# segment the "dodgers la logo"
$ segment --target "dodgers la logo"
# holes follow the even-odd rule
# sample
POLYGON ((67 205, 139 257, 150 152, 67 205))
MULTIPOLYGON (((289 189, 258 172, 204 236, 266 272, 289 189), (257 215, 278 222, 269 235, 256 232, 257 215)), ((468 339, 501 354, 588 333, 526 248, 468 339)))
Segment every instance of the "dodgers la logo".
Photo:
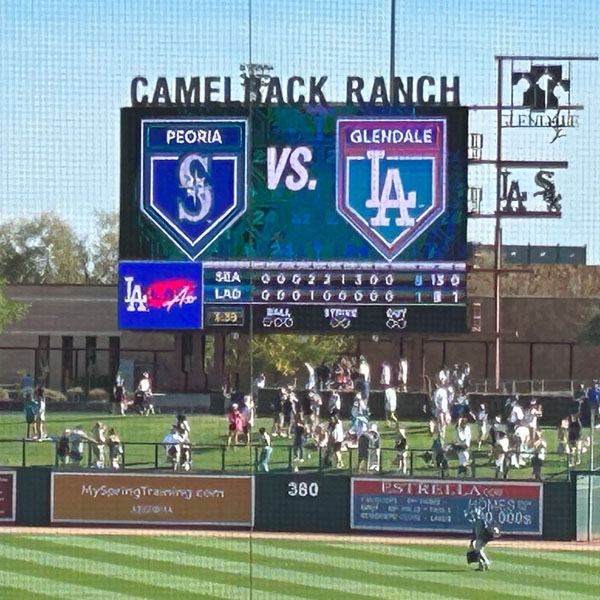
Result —
POLYGON ((140 196, 141 210, 189 259, 194 260, 245 212, 247 205, 245 178, 247 166, 247 119, 194 118, 190 119, 161 119, 141 120, 141 160, 142 170, 140 196))
POLYGON ((161 330, 198 329, 203 327, 203 268, 201 263, 195 262, 121 261, 119 265, 118 310, 119 329, 161 330))
POLYGON ((442 118, 387 118, 383 119, 343 118, 337 122, 337 188, 336 209, 385 259, 391 261, 432 225, 435 220, 443 214, 446 206, 446 121, 442 118))

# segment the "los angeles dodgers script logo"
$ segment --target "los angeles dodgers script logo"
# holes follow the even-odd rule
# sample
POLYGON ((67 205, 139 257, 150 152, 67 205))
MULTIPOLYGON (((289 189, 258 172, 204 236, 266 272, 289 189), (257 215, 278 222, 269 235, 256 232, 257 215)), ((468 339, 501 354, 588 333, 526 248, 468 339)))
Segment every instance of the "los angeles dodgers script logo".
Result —
POLYGON ((189 259, 195 259, 245 212, 247 205, 246 191, 247 147, 247 119, 231 119, 193 118, 189 119, 158 119, 142 120, 141 160, 142 172, 140 191, 141 210, 189 259))
POLYGON ((119 328, 123 329, 154 330, 200 329, 203 325, 203 273, 202 264, 198 262, 126 261, 119 261, 118 316, 119 328))
POLYGON ((343 118, 337 122, 337 188, 336 209, 385 259, 391 261, 432 225, 445 210, 446 204, 446 121, 442 118, 343 118))

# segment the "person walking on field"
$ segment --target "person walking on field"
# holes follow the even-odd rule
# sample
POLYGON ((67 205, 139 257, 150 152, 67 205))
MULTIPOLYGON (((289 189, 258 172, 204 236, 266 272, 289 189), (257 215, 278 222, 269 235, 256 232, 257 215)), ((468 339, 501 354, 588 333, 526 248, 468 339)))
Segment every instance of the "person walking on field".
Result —
POLYGON ((35 422, 37 414, 39 409, 39 405, 36 399, 29 393, 26 394, 25 411, 25 415, 27 427, 26 432, 26 439, 32 439, 31 434, 32 426, 35 433, 35 422))
POLYGON ((123 377, 120 372, 118 372, 115 380, 115 384, 113 388, 113 392, 111 406, 111 414, 116 414, 118 410, 122 416, 125 415, 127 406, 125 386, 125 382, 123 377))
POLYGON ((48 439, 45 431, 46 413, 46 401, 43 388, 40 385, 35 392, 35 397, 38 407, 35 417, 34 436, 38 441, 43 441, 44 439, 48 439))
POLYGON ((259 430, 259 441, 261 448, 257 467, 259 471, 269 472, 269 464, 271 457, 273 449, 271 445, 271 438, 263 426, 259 430))
POLYGON ((333 423, 332 439, 333 441, 333 454, 336 460, 336 468, 340 469, 344 467, 342 455, 342 445, 344 438, 344 433, 342 421, 337 417, 332 417, 333 423))
POLYGON ((397 402, 397 395, 396 390, 393 386, 389 386, 385 388, 384 395, 384 406, 386 418, 386 425, 389 429, 389 427, 394 427, 394 428, 398 426, 398 421, 396 416, 397 402))
MULTIPOLYGON (((296 420, 294 427, 294 435, 293 450, 294 460, 298 463, 304 463, 304 450, 306 439, 306 430, 304 422, 302 418, 296 420)), ((295 470, 298 470, 298 467, 296 463, 295 470)))
POLYGON ((398 362, 398 369, 397 378, 399 387, 402 392, 407 392, 408 374, 408 360, 405 356, 401 356, 398 362))
POLYGON ((371 375, 370 370, 370 366, 365 357, 366 356, 361 355, 360 357, 358 370, 361 377, 362 383, 362 389, 361 391, 364 399, 368 402, 370 394, 371 375))
POLYGON ((485 403, 481 403, 476 415, 477 430, 478 436, 477 440, 478 446, 478 450, 480 450, 483 442, 488 438, 489 432, 489 419, 485 403))
POLYGON ((398 472, 402 472, 403 476, 407 474, 408 466, 408 442, 405 428, 399 428, 398 431, 394 446, 396 451, 396 454, 393 460, 393 464, 398 472))
POLYGON ((123 447, 118 433, 114 428, 108 429, 107 438, 107 444, 109 452, 109 464, 112 469, 118 469, 122 467, 123 451, 123 447))
POLYGON ((96 468, 102 469, 106 466, 105 459, 105 452, 108 434, 106 425, 103 422, 97 421, 91 431, 92 436, 96 443, 95 445, 91 445, 91 448, 96 468))
POLYGON ((237 445, 239 442, 240 437, 243 433, 244 425, 244 420, 237 403, 233 403, 231 407, 228 418, 228 427, 229 431, 227 441, 227 446, 231 446, 232 444, 237 445))

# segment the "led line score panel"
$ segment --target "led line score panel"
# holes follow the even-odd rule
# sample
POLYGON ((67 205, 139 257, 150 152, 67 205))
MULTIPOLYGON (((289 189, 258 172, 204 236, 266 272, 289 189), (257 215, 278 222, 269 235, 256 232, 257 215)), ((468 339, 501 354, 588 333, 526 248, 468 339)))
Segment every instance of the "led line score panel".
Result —
POLYGON ((205 322, 207 327, 249 327, 249 315, 252 314, 252 329, 256 331, 367 331, 464 331, 466 316, 466 263, 442 262, 438 263, 418 262, 392 265, 388 263, 248 262, 207 262, 203 263, 204 282, 205 322))
POLYGON ((383 263, 366 264, 354 263, 251 263, 220 263, 204 262, 204 292, 206 304, 229 304, 233 303, 274 305, 281 304, 358 306, 444 304, 464 306, 466 301, 466 268, 464 263, 406 263, 394 266, 383 263))

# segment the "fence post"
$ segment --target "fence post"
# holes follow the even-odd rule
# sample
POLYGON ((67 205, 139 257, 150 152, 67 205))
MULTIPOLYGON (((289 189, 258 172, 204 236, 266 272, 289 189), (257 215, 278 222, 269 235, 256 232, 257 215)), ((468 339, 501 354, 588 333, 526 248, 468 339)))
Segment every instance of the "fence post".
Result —
POLYGON ((222 472, 226 471, 225 470, 225 454, 227 447, 225 446, 221 446, 222 461, 221 468, 222 472))
POLYGON ((154 446, 155 453, 154 454, 154 468, 157 469, 158 469, 158 443, 155 443, 154 446))
POLYGON ((22 466, 25 467, 26 465, 26 441, 24 438, 22 441, 22 466))
POLYGON ((291 470, 292 470, 292 446, 288 446, 288 469, 291 470))
POLYGON ((590 440, 591 442, 589 452, 588 479, 588 506, 587 537, 587 541, 590 542, 593 540, 593 522, 592 518, 593 508, 593 474, 595 465, 594 464, 594 441, 595 419, 595 412, 596 408, 594 404, 590 402, 590 440))
POLYGON ((410 450, 410 473, 411 477, 413 475, 414 465, 414 451, 412 450, 410 450))

